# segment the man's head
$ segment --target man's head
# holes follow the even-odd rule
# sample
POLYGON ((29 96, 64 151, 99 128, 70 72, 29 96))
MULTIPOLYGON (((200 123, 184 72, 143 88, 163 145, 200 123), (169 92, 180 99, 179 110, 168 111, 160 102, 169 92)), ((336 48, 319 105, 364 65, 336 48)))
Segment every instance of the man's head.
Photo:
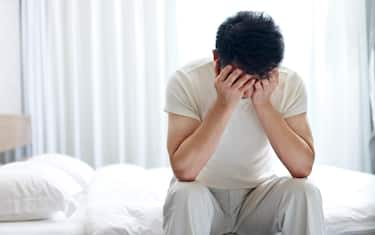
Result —
POLYGON ((283 37, 278 26, 276 25, 271 17, 262 12, 246 11, 242 11, 227 19, 219 26, 216 37, 216 48, 214 51, 214 58, 218 65, 217 69, 222 68, 226 65, 232 64, 241 69, 245 72, 250 74, 259 76, 259 78, 266 78, 269 72, 280 64, 283 58, 284 50, 284 44, 283 37))

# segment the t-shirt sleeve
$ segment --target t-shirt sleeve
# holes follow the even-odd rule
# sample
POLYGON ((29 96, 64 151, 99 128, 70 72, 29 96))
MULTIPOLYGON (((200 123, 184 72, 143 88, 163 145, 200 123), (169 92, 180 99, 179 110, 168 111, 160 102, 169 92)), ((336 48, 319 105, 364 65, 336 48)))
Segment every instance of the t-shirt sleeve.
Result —
POLYGON ((172 113, 192 118, 201 121, 199 113, 198 106, 194 97, 194 93, 192 85, 190 80, 182 75, 177 73, 175 73, 169 80, 167 83, 166 90, 165 102, 164 111, 170 113, 172 113))
POLYGON ((283 117, 285 118, 308 112, 307 111, 307 93, 305 85, 301 77, 297 74, 293 74, 293 76, 289 78, 291 79, 288 91, 287 92, 287 97, 284 108, 282 112, 283 117))

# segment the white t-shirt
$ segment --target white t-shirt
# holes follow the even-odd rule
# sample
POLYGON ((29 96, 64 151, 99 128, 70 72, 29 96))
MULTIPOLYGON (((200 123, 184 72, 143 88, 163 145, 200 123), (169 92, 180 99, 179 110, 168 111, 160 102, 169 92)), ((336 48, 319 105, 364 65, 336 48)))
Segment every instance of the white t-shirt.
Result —
MULTIPOLYGON (((273 175, 272 164, 272 158, 275 157, 273 150, 252 106, 252 102, 248 99, 241 99, 229 120, 215 152, 198 175, 196 180, 209 187, 226 189, 252 188, 273 175)), ((173 76, 168 82, 166 93, 166 101, 164 111, 192 118, 197 120, 202 121, 215 101, 217 94, 214 85, 215 72, 212 60, 204 59, 203 60, 195 61, 187 65, 175 72, 173 76)), ((307 112, 307 97, 305 87, 303 81, 298 74, 284 67, 279 67, 279 82, 278 86, 272 94, 271 101, 276 110, 280 112, 284 118, 307 112)))

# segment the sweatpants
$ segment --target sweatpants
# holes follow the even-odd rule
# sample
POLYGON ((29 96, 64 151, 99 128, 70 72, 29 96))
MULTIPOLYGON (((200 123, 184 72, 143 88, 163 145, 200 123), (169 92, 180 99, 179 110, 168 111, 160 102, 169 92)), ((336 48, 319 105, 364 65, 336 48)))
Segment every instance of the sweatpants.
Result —
POLYGON ((320 190, 307 179, 302 179, 274 176, 253 188, 245 189, 218 189, 207 187, 196 181, 192 182, 181 182, 173 178, 170 185, 163 209, 163 225, 164 235, 218 235, 234 233, 240 235, 265 235, 272 234, 295 235, 318 235, 325 234, 324 220, 320 190))

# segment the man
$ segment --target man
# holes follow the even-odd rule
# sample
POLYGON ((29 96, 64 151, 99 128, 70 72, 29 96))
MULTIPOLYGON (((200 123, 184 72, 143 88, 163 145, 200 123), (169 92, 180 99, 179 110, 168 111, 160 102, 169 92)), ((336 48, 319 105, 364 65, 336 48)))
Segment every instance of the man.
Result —
POLYGON ((164 218, 163 227, 166 235, 201 235, 233 233, 244 235, 270 234, 281 233, 287 235, 317 235, 324 234, 324 221, 320 191, 306 179, 312 169, 314 158, 313 140, 306 115, 307 107, 306 91, 302 80, 295 72, 279 66, 283 58, 284 44, 282 35, 271 17, 263 13, 247 11, 238 13, 221 24, 218 30, 216 40, 216 48, 213 52, 213 61, 201 60, 190 64, 177 71, 167 86, 165 111, 169 113, 167 146, 174 175, 168 192, 163 211, 164 218), (272 173, 271 164, 274 152, 293 177, 277 177, 272 173))

